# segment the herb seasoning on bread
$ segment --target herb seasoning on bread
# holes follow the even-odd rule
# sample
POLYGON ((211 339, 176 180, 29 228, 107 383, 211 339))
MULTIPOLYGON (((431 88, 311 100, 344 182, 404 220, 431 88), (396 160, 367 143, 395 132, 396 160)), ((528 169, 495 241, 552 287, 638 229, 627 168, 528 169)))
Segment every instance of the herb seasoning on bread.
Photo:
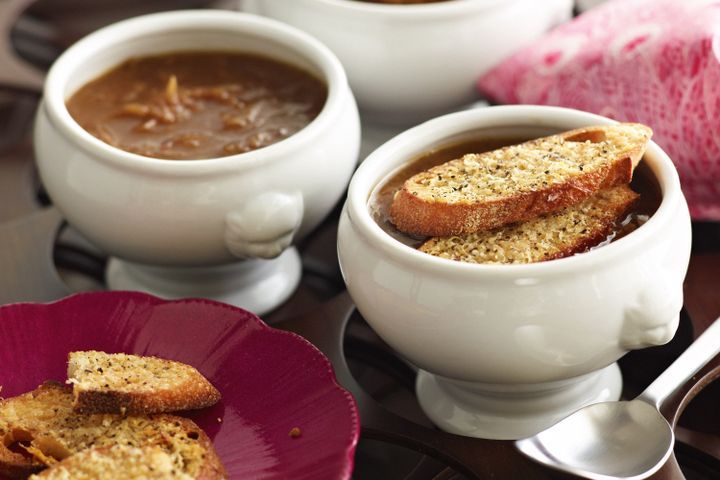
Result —
POLYGON ((167 453, 172 460, 174 468, 192 478, 212 480, 227 478, 225 471, 206 434, 193 422, 187 418, 166 414, 129 416, 106 414, 88 415, 76 413, 73 408, 73 395, 70 387, 56 383, 47 382, 32 392, 0 401, 0 474, 13 478, 25 478, 30 474, 38 472, 89 448, 110 448, 116 445, 123 445, 141 448, 148 445, 155 445, 167 453))
POLYGON ((490 230, 459 236, 432 238, 419 247, 420 251, 444 258, 471 263, 531 263, 561 258, 582 252, 611 238, 614 225, 625 216, 639 196, 626 185, 622 185, 601 191, 580 203, 527 221, 490 230))
POLYGON ((401 232, 425 236, 446 236, 473 233, 536 217, 578 203, 602 189, 631 182, 633 170, 642 157, 652 133, 648 127, 638 124, 619 124, 583 128, 483 153, 470 153, 417 174, 406 180, 402 188, 395 194, 390 210, 390 220, 401 232))
POLYGON ((32 475, 29 480, 96 480, 101 479, 128 480, 194 480, 192 476, 175 467, 172 455, 157 446, 133 447, 125 445, 116 445, 112 447, 87 449, 69 457, 38 474, 32 475))
POLYGON ((218 390, 193 367, 179 362, 154 357, 131 355, 119 353, 113 354, 95 351, 70 352, 68 359, 68 383, 73 385, 74 408, 77 413, 85 413, 149 414, 203 408, 213 405, 221 398, 218 390))
POLYGON ((640 162, 652 132, 647 126, 636 124, 617 124, 608 126, 588 127, 537 139, 492 137, 479 133, 465 135, 462 141, 442 146, 415 159, 397 170, 375 189, 369 201, 371 213, 376 222, 392 237, 425 253, 462 262, 503 264, 540 262, 566 257, 605 245, 635 230, 656 211, 661 201, 660 189, 649 167, 640 162))

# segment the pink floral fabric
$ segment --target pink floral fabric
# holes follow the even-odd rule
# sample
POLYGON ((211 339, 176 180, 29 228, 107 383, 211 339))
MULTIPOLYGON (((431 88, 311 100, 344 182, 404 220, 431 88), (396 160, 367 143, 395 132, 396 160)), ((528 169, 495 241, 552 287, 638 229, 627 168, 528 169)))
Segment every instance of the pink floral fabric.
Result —
POLYGON ((558 105, 589 111, 620 120, 645 123, 653 128, 655 140, 676 163, 693 219, 720 220, 720 1, 696 0, 612 0, 555 29, 534 45, 517 53, 481 78, 478 85, 483 94, 501 103, 516 103, 558 105))

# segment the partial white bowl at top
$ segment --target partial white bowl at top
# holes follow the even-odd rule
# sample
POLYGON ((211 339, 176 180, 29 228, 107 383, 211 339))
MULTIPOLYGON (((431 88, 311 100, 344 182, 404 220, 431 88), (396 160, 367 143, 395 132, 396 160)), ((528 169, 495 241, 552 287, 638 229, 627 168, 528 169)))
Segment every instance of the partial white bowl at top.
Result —
POLYGON ((474 85, 482 74, 519 49, 530 44, 552 27, 569 19, 572 11, 573 0, 454 0, 405 5, 380 4, 357 0, 242 0, 240 7, 249 12, 258 13, 291 24, 313 35, 327 45, 343 63, 364 118, 375 122, 396 123, 416 122, 457 109, 478 99, 474 85))
POLYGON ((462 263, 422 253, 392 238, 372 218, 367 204, 373 190, 397 168, 424 153, 467 137, 540 136, 583 126, 611 123, 609 119, 588 113, 555 107, 507 106, 471 110, 437 118, 398 135, 371 154, 353 176, 339 226, 338 247, 341 269, 348 289, 362 316, 388 344, 421 369, 416 388, 423 411, 441 428, 460 434, 488 438, 515 439, 535 434, 585 404, 619 398, 622 378, 615 362, 630 350, 667 343, 676 331, 683 295, 682 285, 690 255, 690 218, 674 164, 657 144, 651 142, 644 157, 662 192, 661 205, 648 221, 629 235, 592 251, 562 259, 525 265, 489 265, 462 263))

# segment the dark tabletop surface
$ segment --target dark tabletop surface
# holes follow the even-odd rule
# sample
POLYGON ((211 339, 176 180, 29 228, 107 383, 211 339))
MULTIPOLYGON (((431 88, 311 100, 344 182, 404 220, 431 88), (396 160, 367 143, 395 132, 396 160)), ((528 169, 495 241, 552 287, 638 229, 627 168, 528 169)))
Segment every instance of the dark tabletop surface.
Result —
MULTIPOLYGON (((44 71, 62 50, 82 35, 112 21, 151 11, 205 6, 207 2, 192 0, 109 0, 94 2, 75 0, 54 1, 0 0, 0 26, 11 33, 0 41, 0 304, 21 300, 49 300, 79 289, 101 287, 105 257, 77 241, 43 192, 35 172, 29 135, 44 71), (64 284, 57 270, 73 280, 70 287, 64 284)), ((435 431, 420 410, 413 393, 414 371, 379 340, 354 310, 342 283, 335 252, 338 207, 315 232, 299 245, 303 260, 303 277, 299 288, 288 302, 264 318, 269 324, 300 332, 321 348, 333 361, 339 380, 357 397, 363 423, 363 436, 358 448, 354 478, 444 479, 473 477, 486 478, 565 478, 521 459, 508 443, 469 439, 435 431)), ((624 396, 629 397, 640 391, 720 314, 720 223, 693 222, 693 251, 685 284, 685 309, 677 336, 668 346, 630 354, 620 362, 626 382, 624 396)), ((682 390, 665 414, 671 420, 679 420, 676 454, 683 473, 678 470, 673 458, 655 478, 720 478, 720 389, 718 382, 710 383, 693 401, 688 400, 717 374, 717 359, 682 390)), ((221 2, 222 7, 234 2, 221 2)))

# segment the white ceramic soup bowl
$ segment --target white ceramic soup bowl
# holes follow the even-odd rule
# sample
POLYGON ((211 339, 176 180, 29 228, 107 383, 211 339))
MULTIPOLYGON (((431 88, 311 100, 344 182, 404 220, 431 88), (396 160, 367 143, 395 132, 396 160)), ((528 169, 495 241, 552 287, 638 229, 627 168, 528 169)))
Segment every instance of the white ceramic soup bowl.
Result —
POLYGON ((573 0, 454 0, 424 4, 404 5, 379 4, 355 0, 242 0, 242 9, 280 20, 309 32, 331 48, 344 65, 364 117, 377 122, 398 123, 417 122, 458 108, 477 99, 475 83, 482 74, 515 51, 530 44, 553 26, 570 18, 573 0))
POLYGON ((571 257, 540 263, 520 265, 481 265, 457 262, 424 254, 390 237, 372 218, 367 204, 373 190, 399 167, 429 151, 468 137, 541 136, 582 126, 612 123, 610 119, 583 112, 553 107, 505 106, 459 112, 435 119, 400 134, 373 152, 353 175, 339 227, 338 248, 343 277, 360 313, 385 341, 420 369, 416 388, 422 408, 439 427, 455 433, 486 438, 513 439, 534 434, 587 403, 619 398, 622 378, 615 362, 629 350, 664 344, 674 336, 682 303, 682 285, 689 259, 691 235, 688 210, 672 160, 654 143, 650 142, 645 158, 663 193, 658 211, 636 231, 603 247, 571 257))
POLYGON ((360 135, 358 111, 340 61, 324 46, 304 32, 269 19, 228 11, 186 11, 150 15, 124 21, 97 31, 72 46, 53 65, 46 79, 43 100, 37 115, 34 141, 41 178, 52 200, 75 228, 94 244, 116 257, 106 273, 111 288, 144 290, 165 297, 196 295, 230 301, 261 314, 278 305, 295 289, 300 275, 300 261, 292 243, 316 227, 341 197, 357 162, 360 135), (70 115, 64 102, 80 87, 130 57, 188 50, 224 50, 262 55, 302 68, 322 80, 328 87, 328 98, 319 116, 299 132, 275 144, 243 154, 204 160, 168 160, 143 157, 108 145, 81 128, 70 115))

